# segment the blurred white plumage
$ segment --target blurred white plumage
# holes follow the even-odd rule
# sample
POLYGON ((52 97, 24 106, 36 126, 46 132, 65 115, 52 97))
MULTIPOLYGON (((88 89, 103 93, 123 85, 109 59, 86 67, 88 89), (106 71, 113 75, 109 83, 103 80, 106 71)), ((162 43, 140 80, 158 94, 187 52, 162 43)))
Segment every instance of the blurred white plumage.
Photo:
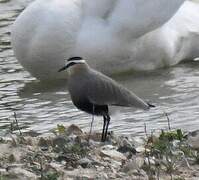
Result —
POLYGON ((193 60, 199 56, 199 20, 198 22, 199 16, 199 0, 193 1, 186 1, 181 7, 177 13, 165 24, 161 27, 151 32, 150 32, 139 38, 131 44, 130 48, 131 52, 131 57, 129 58, 134 60, 131 62, 131 66, 138 70, 151 70, 162 67, 175 65, 182 61, 193 60))
MULTIPOLYGON (((24 10, 14 23, 12 30, 12 43, 15 54, 20 63, 34 76, 40 79, 55 79, 64 78, 65 75, 57 73, 57 69, 63 65, 65 59, 74 55, 82 56, 88 59, 93 59, 88 63, 92 66, 107 74, 136 69, 152 69, 164 66, 161 59, 157 63, 159 55, 161 57, 163 53, 167 53, 167 44, 164 45, 163 49, 166 48, 163 52, 156 50, 156 47, 151 53, 150 44, 156 43, 171 43, 164 40, 159 39, 160 31, 164 31, 165 34, 170 33, 170 29, 167 33, 167 25, 169 30, 171 26, 178 26, 178 21, 186 21, 186 14, 181 13, 175 16, 173 25, 169 25, 172 20, 157 32, 151 32, 155 35, 149 35, 148 33, 158 28, 171 18, 185 0, 153 0, 153 2, 144 0, 53 0, 37 0, 24 10), (157 57, 153 63, 152 58, 148 60, 149 53, 156 54, 151 56, 157 57), (142 62, 142 68, 140 65, 142 62)), ((184 3, 185 8, 194 8, 184 3)), ((171 38, 171 42, 175 39, 175 35, 171 38)), ((175 63, 168 61, 168 65, 175 63)))

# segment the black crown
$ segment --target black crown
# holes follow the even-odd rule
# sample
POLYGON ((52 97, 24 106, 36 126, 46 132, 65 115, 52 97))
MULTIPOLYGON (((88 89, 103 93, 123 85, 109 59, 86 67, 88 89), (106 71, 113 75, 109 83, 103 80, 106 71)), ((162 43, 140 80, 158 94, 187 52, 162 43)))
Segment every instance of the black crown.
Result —
POLYGON ((81 60, 84 58, 81 57, 72 57, 67 60, 68 61, 81 60))

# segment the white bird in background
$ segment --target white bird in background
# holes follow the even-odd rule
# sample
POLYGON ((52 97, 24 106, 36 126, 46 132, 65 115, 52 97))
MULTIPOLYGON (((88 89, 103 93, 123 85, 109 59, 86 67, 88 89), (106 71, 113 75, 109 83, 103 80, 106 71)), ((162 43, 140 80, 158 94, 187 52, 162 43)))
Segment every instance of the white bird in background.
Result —
MULTIPOLYGON (((140 56, 139 53, 142 52, 146 55, 142 60, 142 70, 155 68, 161 66, 156 62, 148 61, 148 51, 144 52, 145 44, 144 40, 140 40, 143 45, 141 48, 139 42, 139 38, 161 26, 171 18, 185 0, 153 0, 153 2, 144 0, 55 0, 36 0, 19 15, 12 28, 12 45, 16 56, 19 61, 31 74, 39 79, 58 79, 66 77, 64 73, 60 75, 56 70, 64 63, 64 59, 77 54, 93 61, 87 62, 92 66, 105 73, 108 74, 131 70, 139 69, 140 65, 140 58, 134 58, 140 56), (150 68, 151 66, 154 62, 154 65, 150 68)), ((152 39, 147 41, 149 46, 155 40, 152 39)), ((156 50, 149 53, 161 54, 156 50)), ((163 62, 160 59, 160 64, 163 62)), ((181 15, 185 17, 187 15, 181 15)))
POLYGON ((151 32, 150 32, 139 38, 130 45, 131 54, 130 59, 134 59, 131 62, 131 67, 136 67, 136 70, 151 70, 162 67, 175 65, 182 61, 187 61, 193 60, 199 57, 199 0, 195 0, 193 1, 186 1, 181 7, 177 13, 165 24, 161 27, 151 32))

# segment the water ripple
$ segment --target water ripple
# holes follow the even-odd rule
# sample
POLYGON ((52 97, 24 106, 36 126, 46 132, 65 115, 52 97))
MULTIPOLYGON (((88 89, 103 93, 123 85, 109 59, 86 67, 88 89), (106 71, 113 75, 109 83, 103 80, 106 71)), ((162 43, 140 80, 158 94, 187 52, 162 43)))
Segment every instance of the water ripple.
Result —
MULTIPOLYGON (((13 113, 16 112, 18 120, 24 131, 32 129, 42 133, 47 132, 58 124, 62 124, 67 125, 72 123, 77 124, 88 131, 91 121, 91 116, 83 112, 77 110, 73 105, 71 101, 64 82, 55 86, 57 82, 45 84, 36 81, 29 73, 24 70, 14 57, 10 42, 10 30, 12 22, 31 0, 1 0, 0 3, 0 135, 8 128, 13 119, 13 113)), ((146 124, 148 133, 159 129, 168 128, 167 119, 164 113, 167 112, 170 119, 172 128, 182 128, 187 130, 199 128, 199 111, 198 113, 199 105, 199 72, 198 70, 199 64, 196 62, 192 64, 183 64, 172 68, 159 70, 146 74, 136 74, 114 77, 118 81, 132 90, 140 96, 156 104, 156 108, 146 112, 129 108, 116 108, 116 114, 113 115, 110 125, 110 129, 118 133, 130 134, 140 136, 144 136, 144 124, 146 124)), ((101 117, 95 117, 94 126, 94 130, 101 130, 103 121, 101 117)))

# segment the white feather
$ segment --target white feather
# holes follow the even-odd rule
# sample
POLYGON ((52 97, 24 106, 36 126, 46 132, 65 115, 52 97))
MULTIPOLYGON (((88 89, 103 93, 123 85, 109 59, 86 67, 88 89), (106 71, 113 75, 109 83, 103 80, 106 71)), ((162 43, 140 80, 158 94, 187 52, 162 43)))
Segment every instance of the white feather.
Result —
MULTIPOLYGON (((144 0, 57 0, 36 0, 27 8, 21 13, 15 22, 12 29, 12 45, 16 56, 20 63, 34 76, 40 79, 47 79, 62 78, 66 75, 62 74, 56 72, 64 64, 64 60, 72 56, 82 56, 89 60, 88 63, 92 66, 106 73, 110 73, 128 70, 137 69, 136 63, 141 59, 134 59, 133 49, 131 45, 141 36, 161 26, 173 16, 184 0, 153 0, 153 2, 144 0)), ((147 70, 148 62, 146 56, 143 60, 147 70)))

